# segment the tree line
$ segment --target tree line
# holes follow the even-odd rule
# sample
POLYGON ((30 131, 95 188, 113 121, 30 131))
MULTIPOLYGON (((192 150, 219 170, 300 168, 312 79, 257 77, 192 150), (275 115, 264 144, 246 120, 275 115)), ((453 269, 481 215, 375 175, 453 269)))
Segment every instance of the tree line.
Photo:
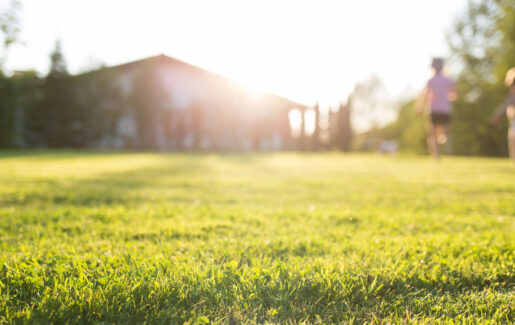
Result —
POLYGON ((49 73, 44 77, 39 77, 35 71, 15 71, 10 77, 0 71, 0 143, 0 147, 68 147, 87 146, 89 140, 99 133, 103 122, 93 113, 100 102, 100 97, 107 97, 109 90, 106 83, 100 82, 94 92, 97 96, 89 96, 89 101, 77 101, 78 89, 82 92, 88 92, 88 87, 80 87, 81 82, 85 84, 81 78, 70 78, 59 44, 58 42, 55 49, 50 57, 51 61, 49 73))

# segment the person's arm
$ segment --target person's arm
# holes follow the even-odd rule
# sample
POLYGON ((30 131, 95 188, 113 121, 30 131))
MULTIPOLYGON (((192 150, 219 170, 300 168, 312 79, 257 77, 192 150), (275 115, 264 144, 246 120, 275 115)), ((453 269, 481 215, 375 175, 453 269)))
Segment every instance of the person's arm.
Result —
POLYGON ((491 118, 491 123, 494 124, 498 123, 504 114, 505 114, 507 109, 510 104, 510 97, 509 97, 503 102, 504 103, 500 106, 492 113, 491 118))
POLYGON ((455 83, 453 82, 449 93, 448 98, 451 102, 454 102, 458 97, 458 93, 457 88, 455 83))
POLYGON ((428 90, 427 85, 421 92, 417 98, 416 100, 415 107, 416 114, 421 115, 423 114, 426 107, 427 107, 427 103, 428 97, 427 99, 428 90))
POLYGON ((498 108, 492 113, 491 119, 491 123, 493 124, 497 124, 500 120, 501 118, 504 114, 506 110, 506 108, 502 106, 498 108))

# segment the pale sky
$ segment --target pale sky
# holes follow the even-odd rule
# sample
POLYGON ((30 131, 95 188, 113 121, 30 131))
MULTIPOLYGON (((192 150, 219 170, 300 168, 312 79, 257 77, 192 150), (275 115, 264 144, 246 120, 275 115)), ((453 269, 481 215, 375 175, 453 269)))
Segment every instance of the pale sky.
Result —
POLYGON ((143 1, 121 0, 22 0, 20 44, 10 50, 5 67, 10 70, 34 69, 45 75, 49 65, 49 55, 57 39, 62 40, 62 48, 71 73, 83 71, 99 62, 109 65, 115 65, 163 53, 254 87, 309 105, 317 101, 323 105, 336 104, 347 97, 356 83, 374 74, 382 80, 393 99, 421 88, 430 76, 429 64, 432 56, 449 56, 444 34, 450 29, 453 20, 465 7, 466 0, 363 0, 345 1, 221 0, 187 0, 181 1, 149 0, 143 1))

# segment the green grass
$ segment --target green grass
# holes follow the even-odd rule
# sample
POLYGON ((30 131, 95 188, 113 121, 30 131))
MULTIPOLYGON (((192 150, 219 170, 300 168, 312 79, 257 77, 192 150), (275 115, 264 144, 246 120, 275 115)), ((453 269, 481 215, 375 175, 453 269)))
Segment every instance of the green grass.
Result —
POLYGON ((515 166, 506 159, 444 158, 438 165, 426 157, 390 157, 331 154, 269 154, 235 155, 17 151, 0 151, 0 323, 143 323, 295 323, 434 322, 509 323, 515 321, 515 166))

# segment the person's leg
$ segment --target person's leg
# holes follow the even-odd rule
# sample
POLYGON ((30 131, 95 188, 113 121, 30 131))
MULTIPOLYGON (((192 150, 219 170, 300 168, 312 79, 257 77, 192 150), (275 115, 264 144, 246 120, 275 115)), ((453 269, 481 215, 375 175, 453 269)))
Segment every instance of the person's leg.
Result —
POLYGON ((515 128, 511 127, 508 130, 508 143, 509 155, 513 162, 514 161, 515 163, 515 128))
POLYGON ((450 123, 446 123, 442 125, 442 130, 444 137, 443 141, 444 149, 445 154, 449 155, 452 154, 452 136, 450 130, 450 123))
POLYGON ((450 127, 449 120, 443 119, 445 117, 438 115, 434 117, 433 116, 432 121, 436 143, 437 148, 440 149, 443 147, 443 151, 447 154, 451 154, 450 127))
POLYGON ((446 124, 441 122, 437 122, 439 123, 435 123, 435 129, 436 145, 439 153, 443 152, 447 154, 447 150, 446 145, 448 142, 448 138, 447 133, 446 124))
POLYGON ((434 125, 435 134, 436 136, 436 140, 438 144, 443 144, 447 141, 444 128, 442 124, 438 123, 434 125))
POLYGON ((439 156, 438 149, 437 136, 436 125, 428 121, 428 125, 427 130, 428 128, 427 140, 428 150, 435 160, 438 160, 439 156))

